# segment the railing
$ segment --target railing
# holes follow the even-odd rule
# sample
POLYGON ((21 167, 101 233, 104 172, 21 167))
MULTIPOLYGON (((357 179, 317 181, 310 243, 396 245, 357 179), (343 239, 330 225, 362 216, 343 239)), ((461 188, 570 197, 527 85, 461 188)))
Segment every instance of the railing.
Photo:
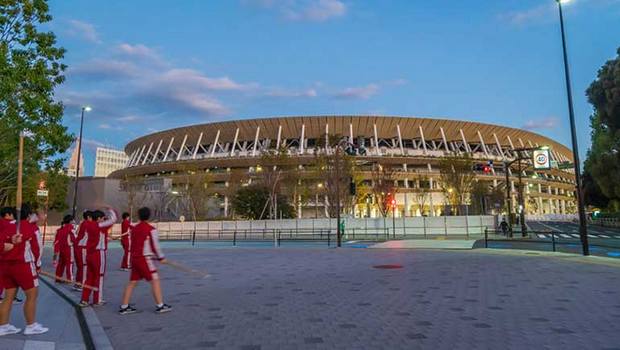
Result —
MULTIPOLYGON (((510 248, 532 250, 550 250, 554 252, 566 249, 559 249, 567 246, 576 248, 581 252, 581 243, 580 236, 575 233, 571 233, 555 231, 550 230, 546 231, 536 230, 538 231, 528 230, 526 237, 508 237, 506 233, 502 231, 493 229, 486 229, 484 235, 484 248, 503 248, 503 246, 492 245, 495 243, 510 243, 510 248)), ((594 236, 588 238, 590 249, 592 251, 603 248, 616 250, 620 248, 620 239, 612 238, 601 238, 594 236)))
POLYGON ((599 219, 594 219, 592 220, 592 224, 605 227, 620 227, 620 219, 618 218, 597 218, 599 219))

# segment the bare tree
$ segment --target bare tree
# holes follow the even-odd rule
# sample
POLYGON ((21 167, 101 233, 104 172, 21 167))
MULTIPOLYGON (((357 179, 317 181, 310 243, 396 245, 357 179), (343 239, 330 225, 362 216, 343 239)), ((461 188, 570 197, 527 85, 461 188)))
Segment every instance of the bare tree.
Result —
POLYGON ((127 209, 129 213, 132 217, 136 207, 139 203, 143 203, 146 197, 146 194, 144 190, 144 178, 126 175, 125 174, 123 178, 120 182, 121 191, 127 192, 127 209))
POLYGON ((375 199, 375 204, 383 217, 386 217, 390 211, 391 205, 390 201, 394 199, 398 189, 396 185, 396 169, 391 165, 386 165, 377 163, 373 165, 372 172, 372 180, 373 184, 371 190, 372 194, 375 199))
POLYGON ((416 203, 420 211, 420 215, 425 215, 425 207, 430 204, 430 197, 432 194, 428 177, 422 177, 418 180, 420 185, 416 188, 413 196, 416 203), (429 186, 425 186, 428 182, 429 186))
POLYGON ((470 154, 466 153, 461 155, 452 155, 446 156, 439 161, 439 168, 441 184, 447 203, 452 207, 453 214, 457 215, 462 214, 460 207, 466 205, 470 194, 475 177, 473 169, 473 161, 470 154))

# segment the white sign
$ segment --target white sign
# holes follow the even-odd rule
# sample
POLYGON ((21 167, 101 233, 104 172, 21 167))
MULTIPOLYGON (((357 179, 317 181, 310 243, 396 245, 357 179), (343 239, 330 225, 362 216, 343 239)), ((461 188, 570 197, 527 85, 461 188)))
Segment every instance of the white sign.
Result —
POLYGON ((185 216, 181 215, 179 218, 180 223, 181 222, 184 222, 185 220, 185 216))
POLYGON ((534 169, 538 169, 541 170, 546 169, 550 169, 551 167, 551 162, 550 158, 549 151, 548 149, 539 149, 533 151, 533 159, 534 169))
POLYGON ((37 190, 37 196, 42 197, 48 197, 48 195, 49 191, 47 190, 37 190))

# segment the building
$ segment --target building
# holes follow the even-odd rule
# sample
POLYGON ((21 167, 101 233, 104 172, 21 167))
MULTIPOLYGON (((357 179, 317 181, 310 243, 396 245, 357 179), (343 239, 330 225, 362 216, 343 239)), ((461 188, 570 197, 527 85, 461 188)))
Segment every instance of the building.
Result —
POLYGON ((122 151, 108 148, 98 147, 96 148, 95 171, 94 177, 106 177, 113 172, 117 170, 121 169, 125 167, 128 160, 127 155, 122 151))
MULTIPOLYGON (((348 213, 357 217, 380 216, 377 196, 368 192, 377 184, 376 169, 388 166, 394 170, 392 182, 395 194, 390 197, 395 216, 434 216, 447 214, 452 190, 442 183, 440 169, 441 161, 449 156, 466 155, 471 159, 476 181, 499 194, 499 199, 485 196, 480 207, 487 213, 505 212, 508 207, 502 200, 509 192, 512 211, 521 209, 521 202, 527 214, 566 214, 575 212, 574 176, 569 170, 560 170, 573 159, 571 150, 556 141, 529 131, 495 125, 464 121, 411 117, 371 116, 299 116, 229 121, 189 126, 163 131, 144 136, 130 142, 125 149, 129 159, 126 167, 110 175, 117 178, 163 178, 172 179, 171 193, 178 193, 177 188, 182 188, 187 174, 208 173, 209 188, 221 209, 220 216, 229 216, 231 191, 241 174, 242 186, 260 177, 261 159, 267 151, 284 150, 300 173, 297 185, 310 188, 314 198, 295 201, 299 217, 323 217, 328 215, 328 196, 324 194, 324 179, 305 175, 316 161, 318 154, 333 154, 334 146, 320 146, 335 137, 342 139, 344 147, 356 162, 354 178, 357 182, 357 194, 366 191, 365 198, 356 198, 348 213), (531 148, 548 146, 552 167, 547 170, 534 170, 524 161, 520 170, 517 162, 508 167, 508 187, 503 164, 512 161, 518 156, 531 157, 531 148), (530 151, 518 151, 528 147, 530 151)), ((463 214, 479 202, 471 196, 466 201, 463 214)))
POLYGON ((84 163, 83 150, 80 150, 83 152, 79 152, 80 147, 80 143, 79 138, 76 142, 74 147, 71 153, 71 156, 68 163, 67 170, 67 176, 72 177, 76 177, 76 172, 78 165, 78 151, 80 154, 79 160, 79 165, 80 169, 79 174, 80 177, 84 176, 84 168, 85 164, 84 163))

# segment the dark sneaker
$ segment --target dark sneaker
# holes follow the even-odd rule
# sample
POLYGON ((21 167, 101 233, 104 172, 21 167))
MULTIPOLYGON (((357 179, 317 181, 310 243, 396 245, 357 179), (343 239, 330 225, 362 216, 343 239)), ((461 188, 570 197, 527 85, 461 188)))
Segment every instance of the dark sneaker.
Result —
POLYGON ((81 301, 78 305, 78 306, 83 308, 91 306, 90 305, 89 303, 85 301, 81 301))
POLYGON ((125 308, 120 308, 118 312, 121 315, 125 315, 135 313, 137 312, 137 309, 134 308, 130 305, 125 308))
POLYGON ((18 305, 23 303, 23 300, 17 297, 15 297, 13 301, 13 305, 18 305))
POLYGON ((164 313, 172 311, 172 306, 165 304, 164 303, 161 307, 157 307, 155 311, 157 313, 164 313))

